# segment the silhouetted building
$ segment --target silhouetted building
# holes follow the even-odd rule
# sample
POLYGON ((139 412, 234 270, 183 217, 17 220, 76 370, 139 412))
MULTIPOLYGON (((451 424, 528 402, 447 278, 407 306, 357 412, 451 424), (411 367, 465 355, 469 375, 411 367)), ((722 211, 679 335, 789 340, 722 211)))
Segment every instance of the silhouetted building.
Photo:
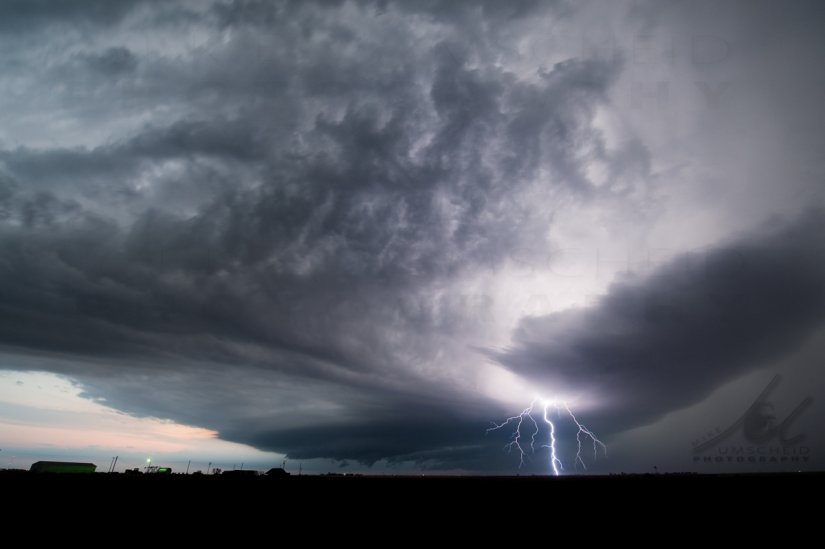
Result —
POLYGON ((172 473, 172 468, 168 467, 154 466, 146 466, 146 474, 153 474, 168 475, 172 473))
POLYGON ((94 473, 96 469, 96 465, 91 463, 67 462, 45 461, 38 461, 30 466, 30 471, 36 473, 94 473))

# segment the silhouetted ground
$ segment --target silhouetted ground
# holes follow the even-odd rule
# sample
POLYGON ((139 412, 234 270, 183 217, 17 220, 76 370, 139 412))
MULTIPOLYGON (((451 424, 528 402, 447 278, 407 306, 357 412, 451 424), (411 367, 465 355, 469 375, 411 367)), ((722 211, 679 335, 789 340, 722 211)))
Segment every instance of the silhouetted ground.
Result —
POLYGON ((712 475, 691 473, 669 474, 559 476, 467 476, 411 475, 384 476, 378 475, 308 475, 273 478, 264 476, 198 475, 173 474, 169 475, 83 474, 36 474, 25 471, 0 470, 0 487, 9 490, 16 489, 37 490, 68 489, 72 491, 99 491, 116 490, 122 493, 150 491, 158 493, 207 493, 225 491, 247 491, 254 493, 317 491, 342 493, 367 490, 388 491, 422 491, 436 493, 458 490, 556 490, 560 491, 591 490, 604 490, 666 487, 675 489, 755 487, 760 486, 768 487, 806 485, 825 479, 825 473, 769 473, 712 475))
MULTIPOLYGON (((244 531, 272 528, 300 532, 302 536, 335 535, 345 530, 356 536, 375 536, 378 526, 394 525, 394 544, 415 535, 424 535, 428 528, 453 530, 463 535, 501 536, 554 528, 576 529, 581 535, 621 536, 636 532, 651 535, 645 524, 674 524, 673 531, 680 538, 687 531, 701 532, 710 527, 741 529, 743 524, 736 516, 769 517, 772 526, 798 522, 799 517, 818 508, 808 500, 820 491, 813 485, 825 479, 824 473, 716 475, 630 475, 543 477, 355 476, 291 476, 283 478, 179 475, 39 474, 0 471, 0 495, 8 510, 25 520, 34 513, 44 521, 72 516, 72 521, 106 518, 131 528, 146 521, 163 523, 181 532, 244 531), (627 523, 628 515, 637 519, 627 523)), ((6 514, 2 515, 9 527, 17 523, 6 514)))

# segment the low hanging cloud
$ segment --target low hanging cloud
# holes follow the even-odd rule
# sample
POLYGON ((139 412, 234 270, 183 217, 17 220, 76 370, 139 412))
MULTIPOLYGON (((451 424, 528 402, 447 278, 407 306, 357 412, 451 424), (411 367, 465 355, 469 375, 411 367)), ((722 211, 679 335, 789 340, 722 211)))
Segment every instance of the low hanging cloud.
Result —
POLYGON ((4 367, 55 371, 79 381, 86 395, 133 414, 167 418, 216 430, 221 437, 302 459, 414 461, 431 466, 492 470, 502 465, 499 439, 483 436, 490 420, 509 412, 514 399, 491 390, 489 356, 525 383, 598 396, 603 407, 594 420, 607 433, 648 421, 699 399, 723 382, 794 346, 820 321, 819 263, 793 242, 821 229, 818 213, 763 238, 747 237, 697 258, 683 257, 644 278, 617 281, 594 307, 517 320, 511 296, 543 267, 537 259, 595 234, 644 233, 667 214, 668 185, 687 196, 662 167, 616 100, 615 86, 632 68, 633 56, 605 54, 545 36, 573 21, 583 29, 602 22, 588 6, 564 1, 329 1, 98 2, 90 0, 53 8, 45 2, 5 2, 0 8, 0 60, 8 69, 0 78, 0 109, 8 114, 0 131, 0 344, 4 367), (511 348, 486 355, 477 351, 509 340, 515 324, 511 348))
MULTIPOLYGON (((87 103, 88 86, 95 86, 101 110, 124 119, 102 142, 88 143, 88 134, 65 135, 60 145, 22 144, 0 149, 2 169, 0 260, 0 341, 9 355, 49 357, 37 364, 81 380, 87 395, 132 413, 167 417, 218 430, 222 437, 303 458, 320 457, 363 461, 425 459, 482 444, 484 426, 502 407, 475 391, 478 356, 467 344, 483 336, 496 313, 490 301, 453 298, 465 278, 506 265, 515 249, 549 230, 556 204, 625 198, 593 183, 586 174, 589 160, 624 163, 626 154, 607 151, 593 121, 621 67, 599 59, 571 59, 520 76, 498 63, 492 35, 462 42, 453 36, 490 26, 503 29, 532 11, 545 16, 554 6, 525 1, 504 10, 496 4, 433 4, 412 9, 391 3, 232 3, 188 12, 187 24, 231 38, 202 42, 169 56, 141 45, 126 30, 109 36, 99 51, 70 49, 63 58, 53 56, 44 76, 23 72, 33 88, 47 77, 65 79, 63 102, 48 94, 41 100, 72 123, 112 124, 87 103), (167 106, 162 116, 147 115, 158 101, 167 106), (126 123, 135 112, 148 118, 139 124, 126 123)), ((141 29, 147 11, 122 9, 111 14, 141 29)), ((48 24, 69 25, 73 12, 48 24)))
POLYGON ((553 388, 562 393, 594 397, 602 406, 592 412, 592 425, 607 433, 651 423, 667 413, 701 401, 717 388, 797 349, 825 322, 825 251, 816 235, 824 234, 825 218, 820 210, 791 223, 776 223, 760 232, 732 243, 677 257, 646 277, 631 277, 615 282, 595 306, 523 320, 514 335, 514 346, 502 352, 491 353, 500 363, 542 386, 553 388))

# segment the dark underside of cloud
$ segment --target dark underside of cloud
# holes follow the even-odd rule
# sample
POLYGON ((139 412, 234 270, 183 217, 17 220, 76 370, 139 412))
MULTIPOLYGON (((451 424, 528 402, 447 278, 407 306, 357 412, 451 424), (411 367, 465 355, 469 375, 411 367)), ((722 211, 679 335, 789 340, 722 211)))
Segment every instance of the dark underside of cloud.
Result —
POLYGON ((514 335, 515 345, 506 351, 490 353, 514 372, 568 393, 596 394, 605 406, 592 414, 591 424, 602 432, 612 432, 649 423, 668 412, 699 402, 719 386, 797 349, 825 320, 825 251, 817 235, 825 234, 825 217, 817 211, 790 225, 775 226, 739 242, 681 256, 647 277, 614 282, 605 297, 592 307, 523 320, 514 335))

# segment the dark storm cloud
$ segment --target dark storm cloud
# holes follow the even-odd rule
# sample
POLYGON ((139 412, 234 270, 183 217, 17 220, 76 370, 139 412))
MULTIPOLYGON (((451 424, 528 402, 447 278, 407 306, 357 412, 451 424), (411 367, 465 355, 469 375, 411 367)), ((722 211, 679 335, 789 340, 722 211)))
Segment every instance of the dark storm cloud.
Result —
MULTIPOLYGON (((99 2, 8 2, 0 6, 0 20, 28 36, 30 47, 5 52, 10 70, 0 77, 10 121, 0 145, 0 345, 22 368, 49 369, 80 379, 88 395, 131 413, 163 417, 215 429, 222 437, 301 458, 400 461, 478 467, 485 448, 500 442, 483 436, 489 419, 504 412, 477 390, 478 349, 491 339, 498 310, 493 299, 464 299, 475 278, 520 264, 517 250, 546 250, 556 243, 555 215, 608 205, 634 221, 659 210, 649 184, 653 163, 643 142, 634 136, 610 144, 598 119, 624 66, 617 62, 552 52, 535 60, 521 55, 523 27, 570 13, 567 2, 488 2, 270 2, 242 1, 205 3, 99 2), (83 33, 41 31, 58 22, 65 29, 81 25, 83 33), (591 176, 594 163, 605 167, 602 182, 591 176)), ((522 322, 516 348, 497 357, 516 372, 557 382, 573 391, 599 390, 605 378, 615 383, 616 405, 629 419, 604 423, 612 429, 636 423, 703 396, 717 383, 749 368, 752 357, 732 340, 757 333, 760 352, 773 357, 819 321, 818 286, 801 273, 821 273, 816 263, 782 246, 794 232, 788 229, 770 242, 748 241, 710 254, 701 276, 683 272, 684 258, 643 282, 617 283, 597 308, 522 322), (759 315, 774 318, 789 286, 807 292, 808 299, 787 312, 789 322, 773 332, 759 315), (735 283, 723 258, 740 256, 756 266, 735 283), (762 284, 765 301, 752 310, 739 304, 762 284), (706 343, 697 350, 678 326, 700 333, 706 343), (796 264, 796 274, 771 270, 772 260, 796 264), (657 387, 672 377, 684 385, 684 394, 657 387), (570 362, 548 371, 547 362, 563 356, 570 362), (660 369, 650 356, 676 357, 660 369)), ((801 234, 819 229, 810 221, 793 229, 801 234)))
POLYGON ((48 149, 44 150, 24 148, 0 152, 0 159, 11 173, 28 181, 50 181, 55 178, 68 177, 79 179, 101 176, 121 175, 135 169, 137 164, 142 161, 158 162, 168 159, 208 156, 224 159, 253 160, 260 147, 245 120, 230 121, 218 119, 207 121, 180 120, 161 128, 148 128, 135 137, 122 143, 87 149, 82 147, 71 149, 48 149))
POLYGON ((107 76, 117 76, 134 71, 137 68, 138 62, 137 58, 129 49, 121 47, 112 47, 99 54, 82 56, 82 58, 92 69, 101 73, 107 76))
POLYGON ((260 429, 250 432, 248 426, 242 426, 239 434, 234 433, 231 427, 224 430, 225 436, 242 440, 259 448, 279 448, 295 459, 327 458, 340 459, 353 459, 370 464, 382 459, 442 463, 451 459, 452 448, 472 446, 477 450, 487 445, 483 435, 483 428, 488 421, 489 409, 466 410, 467 402, 454 401, 452 407, 443 401, 407 401, 399 399, 390 406, 357 410, 362 417, 357 422, 333 421, 318 426, 290 427, 270 430, 260 429), (424 448, 429 453, 419 455, 424 448))
POLYGON ((61 2, 55 2, 48 0, 7 0, 0 5, 0 27, 7 31, 22 32, 54 22, 77 24, 78 23, 113 24, 117 22, 131 9, 136 5, 147 0, 84 0, 61 2))
POLYGON ((55 32, 71 33, 78 32, 98 32, 105 29, 114 28, 130 16, 144 8, 152 11, 143 13, 145 20, 156 26, 167 26, 198 19, 202 16, 183 2, 166 2, 155 0, 68 0, 64 1, 40 0, 6 0, 0 6, 0 27, 6 34, 17 39, 30 33, 55 32))
MULTIPOLYGON (((0 156, 9 172, 21 181, 43 185, 77 181, 72 190, 82 189, 84 181, 104 176, 120 184, 140 163, 200 156, 216 161, 260 161, 262 171, 277 170, 274 179, 257 189, 224 191, 195 215, 185 219, 163 212, 161 204, 142 213, 126 231, 107 220, 79 210, 77 203, 44 190, 37 194, 9 191, 6 201, 11 223, 4 238, 8 297, 32 293, 11 289, 16 283, 30 287, 38 281, 55 289, 47 297, 61 303, 63 291, 71 306, 62 311, 46 306, 52 321, 65 314, 67 324, 80 328, 78 320, 107 322, 112 330, 133 329, 175 334, 205 330, 240 332, 257 343, 304 339, 287 326, 265 327, 260 315, 293 316, 292 307, 309 307, 305 314, 323 316, 313 303, 345 291, 376 297, 403 287, 412 292, 431 279, 501 258, 527 228, 501 210, 499 199, 540 168, 537 155, 517 155, 530 139, 543 140, 553 159, 564 166, 560 184, 582 184, 574 178, 567 144, 586 122, 592 91, 608 85, 610 72, 600 65, 565 63, 546 76, 538 87, 521 84, 505 77, 484 79, 457 65, 453 56, 440 59, 449 66, 438 70, 430 92, 438 118, 436 135, 416 163, 405 153, 416 131, 404 110, 389 110, 383 123, 375 108, 348 108, 339 121, 319 117, 306 137, 317 141, 324 151, 295 158, 267 158, 251 118, 235 121, 175 122, 163 130, 150 129, 124 143, 91 149, 4 151, 0 156), (482 151, 500 147, 506 173, 499 174, 482 169, 482 151), (32 233, 14 227, 26 227, 60 226, 60 234, 32 233), (433 195, 442 192, 455 213, 441 211, 433 195), (543 116, 526 128, 521 119, 541 110, 543 116), (113 285, 104 292, 95 290, 103 279, 113 285), (490 132, 508 138, 491 143, 490 132), (506 101, 510 113, 501 112, 506 101)), ((25 337, 43 337, 48 347, 51 332, 35 331, 25 337)), ((20 305, 32 316, 40 307, 20 305)))
MULTIPOLYGON (((478 445, 492 406, 477 395, 457 398, 473 374, 449 363, 468 363, 466 341, 494 312, 487 301, 458 299, 443 290, 457 283, 461 274, 506 263, 510 249, 547 227, 556 192, 588 200, 598 192, 585 176, 581 145, 607 158, 591 120, 619 70, 616 65, 573 58, 523 78, 498 65, 483 40, 465 44, 443 28, 423 44, 405 6, 387 5, 388 10, 347 12, 348 3, 243 3, 219 3, 196 22, 210 32, 237 31, 229 38, 166 57, 128 45, 128 36, 111 36, 116 45, 70 53, 47 74, 63 83, 52 103, 63 116, 101 125, 161 103, 166 110, 142 124, 120 127, 95 145, 22 146, 0 150, 3 177, 0 270, 0 340, 9 352, 61 357, 49 368, 81 378, 88 393, 133 413, 157 415, 218 429, 223 437, 298 456, 372 461, 418 455, 447 457, 448 448, 478 445), (530 199, 547 201, 536 215, 518 207, 530 199), (540 189, 533 183, 540 171, 554 180, 540 189), (322 410, 304 410, 299 393, 322 410)), ((449 25, 478 28, 519 18, 538 5, 528 1, 503 7, 433 3, 415 9, 449 25)))
POLYGON ((514 371, 562 392, 597 395, 604 408, 593 413, 592 425, 607 433, 651 422, 668 412, 700 401, 724 383, 775 360, 799 347, 825 320, 825 251, 818 237, 825 229, 825 216, 818 211, 789 226, 774 227, 730 245, 678 257, 648 277, 622 280, 613 284, 605 297, 592 307, 523 320, 515 335, 515 346, 494 356, 514 371))
MULTIPOLYGON (((455 0, 448 2, 437 0, 428 0, 417 2, 395 2, 388 0, 355 0, 357 4, 370 8, 380 15, 391 9, 425 15, 438 23, 453 23, 464 24, 477 13, 490 24, 503 24, 513 19, 527 16, 546 9, 564 7, 567 2, 563 0, 513 0, 509 2, 501 2, 494 0, 455 0)), ((268 2, 264 0, 234 0, 216 3, 213 9, 222 25, 249 23, 261 25, 271 25, 284 15, 299 10, 302 2, 295 0, 284 2, 268 2)), ((328 8, 339 7, 347 2, 344 0, 321 0, 314 3, 328 8)))

